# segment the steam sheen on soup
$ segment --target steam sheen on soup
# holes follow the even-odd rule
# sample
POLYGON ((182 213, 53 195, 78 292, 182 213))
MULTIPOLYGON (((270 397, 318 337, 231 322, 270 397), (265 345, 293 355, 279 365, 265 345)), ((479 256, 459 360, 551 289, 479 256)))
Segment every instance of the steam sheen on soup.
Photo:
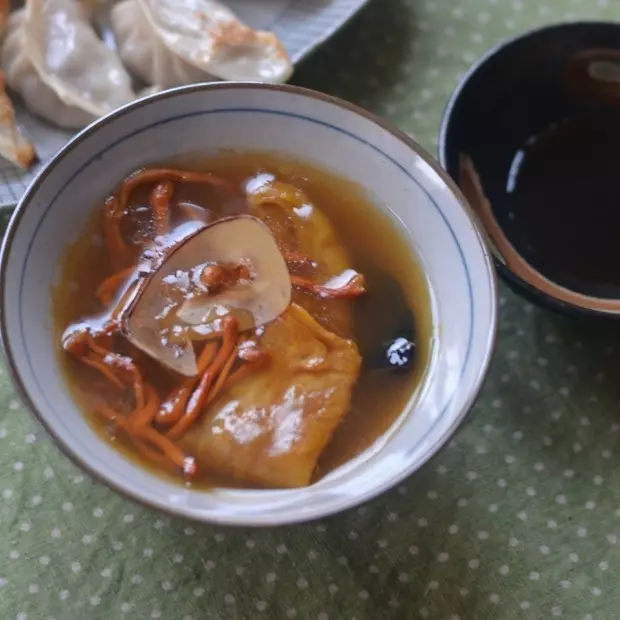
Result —
POLYGON ((421 382, 432 347, 429 296, 426 281, 398 225, 374 206, 355 184, 285 156, 251 153, 182 160, 138 170, 122 180, 96 211, 80 238, 67 250, 53 298, 59 356, 72 395, 92 425, 125 454, 159 474, 191 485, 281 488, 304 487, 368 448, 391 427, 421 382))

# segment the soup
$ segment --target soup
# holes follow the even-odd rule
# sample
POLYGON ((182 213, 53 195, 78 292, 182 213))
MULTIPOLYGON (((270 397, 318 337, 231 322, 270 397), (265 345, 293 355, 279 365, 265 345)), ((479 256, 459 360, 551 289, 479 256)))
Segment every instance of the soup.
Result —
POLYGON ((159 474, 190 485, 260 488, 304 487, 364 451, 389 431, 422 381, 432 346, 430 304, 427 283, 398 225, 376 208, 356 185, 306 163, 258 152, 176 161, 137 171, 121 181, 96 211, 80 238, 68 249, 53 296, 59 358, 74 399, 97 431, 130 457, 159 474))

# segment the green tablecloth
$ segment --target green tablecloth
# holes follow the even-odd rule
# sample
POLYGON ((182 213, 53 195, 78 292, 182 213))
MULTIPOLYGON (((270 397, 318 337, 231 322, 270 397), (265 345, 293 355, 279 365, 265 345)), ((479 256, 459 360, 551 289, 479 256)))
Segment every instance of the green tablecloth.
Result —
MULTIPOLYGON (((536 309, 502 288, 500 342, 485 391, 467 423, 443 452, 405 484, 373 502, 320 523, 268 531, 241 531, 191 525, 163 517, 124 501, 74 468, 57 450, 20 405, 4 373, 0 378, 0 620, 162 619, 167 620, 246 619, 363 620, 428 618, 432 620, 527 619, 614 620, 620 616, 620 601, 614 576, 620 565, 620 326, 574 322, 536 309)), ((440 115, 460 73, 488 46, 540 23, 579 18, 620 18, 620 0, 374 0, 368 9, 298 72, 296 82, 346 97, 395 121, 434 153, 440 115)))

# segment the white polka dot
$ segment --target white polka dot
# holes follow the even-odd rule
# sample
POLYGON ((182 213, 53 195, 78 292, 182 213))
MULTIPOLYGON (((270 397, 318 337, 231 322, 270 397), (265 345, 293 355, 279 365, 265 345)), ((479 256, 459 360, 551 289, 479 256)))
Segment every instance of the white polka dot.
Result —
POLYGON ((566 498, 564 495, 560 494, 555 497, 556 504, 557 503, 561 505, 566 504, 566 498))
POLYGON ((506 480, 504 479, 498 479, 497 482, 497 486, 501 488, 506 488, 507 484, 506 480))
POLYGON ((287 608, 286 614, 288 618, 295 618, 297 615, 297 611, 293 608, 289 608, 288 610, 287 608))
POLYGON ((193 589, 193 593, 195 597, 201 597, 203 596, 205 592, 204 588, 200 587, 193 589))
POLYGON ((467 502, 468 503, 466 498, 459 498, 457 502, 457 506, 459 507, 463 507, 467 506, 467 502))
POLYGON ((508 575, 510 572, 510 570, 508 566, 506 565, 502 565, 499 569, 500 574, 504 576, 508 575))
POLYGON ((13 469, 16 471, 21 471, 24 469, 24 465, 23 462, 19 461, 18 461, 13 464, 13 469))
POLYGON ((475 569, 479 568, 480 564, 480 561, 477 559, 471 559, 473 560, 469 560, 468 565, 471 569, 475 570, 475 569))
POLYGON ((610 534, 606 536, 607 540, 610 544, 615 545, 617 542, 617 536, 614 534, 610 534))
POLYGON ((100 574, 101 574, 101 576, 105 578, 109 578, 112 574, 112 571, 110 567, 103 569, 100 574))
POLYGON ((67 590, 62 590, 59 592, 59 596, 60 600, 67 600, 69 597, 69 591, 67 590))
POLYGON ((444 563, 448 561, 449 557, 449 554, 446 552, 442 552, 438 554, 437 558, 440 563, 444 563))
POLYGON ((339 591, 339 589, 337 585, 332 583, 333 584, 329 584, 328 588, 328 592, 333 596, 339 591))
POLYGON ((261 612, 266 610, 267 606, 266 602, 264 601, 257 601, 255 605, 256 609, 261 612))
POLYGON ((36 439, 36 437, 34 434, 30 433, 26 435, 25 440, 25 441, 27 444, 31 444, 35 443, 36 439))
POLYGON ((101 518, 104 514, 104 510, 101 508, 95 508, 92 513, 94 518, 101 518))
POLYGON ((539 573, 534 571, 529 574, 529 579, 533 581, 537 581, 540 579, 540 575, 539 573))
POLYGON ((28 614, 24 612, 19 612, 16 616, 15 620, 28 620, 28 614))
POLYGON ((247 540, 246 541, 246 546, 248 549, 252 549, 254 548, 256 544, 254 540, 253 539, 249 539, 247 540))
POLYGON ((237 576, 243 576, 243 575, 245 572, 245 567, 238 566, 240 567, 236 567, 235 571, 237 576))
POLYGON ((578 562, 579 561, 579 557, 578 554, 574 553, 570 553, 572 554, 569 554, 569 560, 574 563, 578 562))
POLYGON ((596 502, 592 500, 590 500, 586 502, 585 507, 588 510, 593 510, 596 506, 596 502))
POLYGON ((489 535, 488 532, 484 531, 479 531, 477 535, 480 540, 487 540, 489 539, 489 535))
POLYGON ((569 478, 569 479, 574 477, 574 470, 568 469, 563 472, 564 477, 569 478))
POLYGON ((153 549, 151 548, 145 548, 143 552, 143 556, 146 557, 152 557, 153 553, 153 549))
POLYGON ((55 539, 57 539, 61 537, 61 530, 58 528, 54 528, 51 532, 51 537, 55 539))
POLYGON ((518 539, 513 537, 514 538, 510 538, 509 543, 509 545, 513 547, 517 547, 519 545, 519 541, 518 539))
POLYGON ((532 487, 527 487, 526 490, 526 494, 531 497, 537 496, 536 495, 536 490, 532 487))
POLYGON ((17 400, 13 399, 11 399, 8 404, 8 408, 11 410, 16 410, 19 408, 19 404, 17 400))
POLYGON ((54 477, 55 475, 53 471, 50 467, 47 467, 44 471, 44 476, 46 479, 50 479, 54 477))
POLYGON ((419 548, 416 546, 410 546, 408 550, 411 555, 413 556, 417 556, 419 552, 419 548))
POLYGON ((91 545, 94 540, 94 536, 89 534, 87 534, 82 537, 82 543, 86 545, 91 545))
POLYGON ((421 518, 417 521, 419 527, 426 527, 428 526, 428 522, 426 518, 421 518))
POLYGON ((125 515, 124 514, 123 521, 126 523, 130 523, 134 521, 134 515, 130 513, 125 515))
POLYGON ((276 551, 277 553, 282 555, 287 553, 287 547, 285 544, 281 544, 276 547, 276 551))
POLYGON ((601 561, 599 564, 599 569, 603 571, 606 571, 609 567, 609 565, 607 561, 601 561))
POLYGON ((123 549, 124 545, 121 541, 112 541, 112 549, 115 551, 119 551, 123 549))
POLYGON ((539 549, 541 554, 546 555, 550 554, 550 550, 548 546, 546 545, 542 545, 539 549))
POLYGON ((168 580, 164 580, 161 585, 162 589, 167 592, 171 591, 173 588, 173 584, 168 580))
POLYGON ((500 600, 499 594, 493 593, 489 596, 489 601, 494 604, 498 604, 500 600))
POLYGON ((524 511, 520 511, 517 516, 520 520, 524 522, 527 521, 528 517, 526 512, 524 511))
POLYGON ((409 575, 406 573, 400 573, 398 577, 399 582, 404 583, 408 583, 409 581, 409 575))
POLYGON ((591 592, 593 595, 598 597, 599 596, 602 594, 602 590, 601 589, 597 587, 593 587, 591 590, 591 592))
POLYGON ((550 529, 557 529, 557 523, 555 520, 551 520, 551 519, 547 521, 547 527, 550 529))
POLYGON ((30 594, 37 594, 39 591, 39 586, 36 584, 30 584, 28 590, 30 594))
POLYGON ((91 596, 89 600, 91 606, 98 606, 101 602, 101 598, 98 596, 91 596))
POLYGON ((307 588, 308 584, 308 580, 303 577, 301 577, 297 580, 296 584, 299 589, 303 589, 307 588))
POLYGON ((71 564, 71 568, 72 572, 77 573, 81 572, 82 568, 81 564, 78 562, 74 562, 71 564))
POLYGON ((39 559, 40 564, 45 565, 43 566, 49 565, 50 561, 50 558, 47 556, 41 556, 39 559))
POLYGON ((423 618, 427 618, 429 615, 429 610, 425 607, 421 608, 420 607, 418 614, 423 618))
POLYGON ((31 524, 29 523, 24 522, 19 525, 19 529, 24 532, 28 532, 31 528, 31 524))
POLYGON ((516 458, 512 455, 506 455, 505 460, 506 463, 508 464, 512 464, 515 462, 516 458))
POLYGON ((464 597, 468 596, 469 592, 470 591, 465 588, 459 588, 459 594, 463 597, 464 597))
POLYGON ((560 586, 564 589, 569 589, 571 586, 571 582, 568 580, 564 580, 560 581, 560 586))
POLYGON ((130 580, 133 585, 138 585, 144 582, 142 575, 138 574, 131 576, 131 580, 130 580))
POLYGON ((522 601, 520 604, 520 608, 524 610, 528 610, 530 607, 530 602, 528 601, 522 601))
POLYGON ((457 533, 459 529, 457 525, 455 524, 448 526, 448 532, 453 535, 457 533))
POLYGON ((156 609, 154 609, 151 613, 151 618, 156 619, 160 618, 162 614, 160 610, 156 609))
POLYGON ((192 536, 196 533, 195 532, 194 528, 190 527, 186 527, 183 531, 186 536, 192 536))
POLYGON ((13 495, 13 490, 8 488, 6 489, 4 489, 2 493, 3 498, 7 500, 11 498, 13 495))
POLYGON ((173 555, 172 559, 173 563, 182 563, 184 558, 183 559, 183 555, 177 553, 173 555))
POLYGON ((562 611, 561 607, 555 606, 551 608, 551 615, 555 617, 558 617, 562 615, 562 611))
POLYGON ((603 481, 603 478, 599 475, 598 475, 593 478, 593 483, 598 486, 602 485, 603 481))
POLYGON ((478 474, 476 472, 472 471, 468 471, 466 474, 466 478, 471 481, 473 481, 477 479, 478 478, 478 474))
POLYGON ((582 538, 587 536, 587 529, 584 527, 579 527, 577 530, 577 536, 581 537, 582 538))
POLYGON ((67 512, 71 512, 73 509, 73 504, 70 502, 64 502, 62 506, 63 511, 67 512))
POLYGON ((15 549, 14 549, 9 552, 9 557, 14 560, 18 559, 20 556, 21 555, 19 551, 15 549))

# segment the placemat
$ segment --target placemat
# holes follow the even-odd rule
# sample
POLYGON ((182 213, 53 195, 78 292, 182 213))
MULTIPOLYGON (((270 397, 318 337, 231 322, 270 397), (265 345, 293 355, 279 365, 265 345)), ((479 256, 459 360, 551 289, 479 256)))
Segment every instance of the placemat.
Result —
MULTIPOLYGON (((620 607, 614 575, 620 566, 620 325, 569 320, 535 308, 501 287, 501 336, 490 376, 479 403, 451 444, 408 482, 368 504, 318 523, 273 530, 247 531, 198 526, 166 518, 121 499, 74 468, 34 423, 16 398, 4 372, 0 379, 0 616, 4 620, 162 619, 167 620, 289 619, 316 620, 444 620, 519 619, 616 620, 620 607)), ((580 18, 620 18, 620 0, 374 0, 351 25, 298 72, 295 82, 346 97, 395 121, 433 152, 441 113, 459 75, 488 46, 533 26, 547 22, 580 18)))

